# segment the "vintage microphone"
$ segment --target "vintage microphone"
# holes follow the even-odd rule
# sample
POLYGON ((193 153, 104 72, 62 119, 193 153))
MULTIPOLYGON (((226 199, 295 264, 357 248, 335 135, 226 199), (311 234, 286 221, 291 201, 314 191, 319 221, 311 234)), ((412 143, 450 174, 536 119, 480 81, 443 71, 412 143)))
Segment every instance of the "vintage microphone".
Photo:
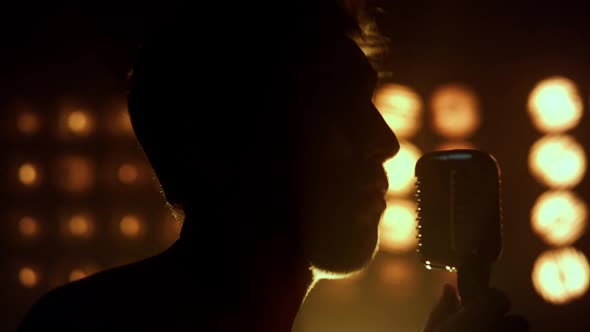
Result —
POLYGON ((421 260, 428 269, 437 268, 458 273, 458 287, 462 303, 470 303, 489 287, 491 265, 499 258, 502 250, 502 225, 500 175, 500 169, 493 156, 478 150, 451 150, 426 153, 418 161, 415 167, 418 232, 418 250, 421 260))

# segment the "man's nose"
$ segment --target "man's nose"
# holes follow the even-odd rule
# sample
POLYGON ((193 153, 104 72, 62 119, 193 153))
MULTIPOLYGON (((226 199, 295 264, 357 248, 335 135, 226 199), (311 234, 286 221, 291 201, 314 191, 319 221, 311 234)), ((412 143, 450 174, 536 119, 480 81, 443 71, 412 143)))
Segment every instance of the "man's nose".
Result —
POLYGON ((375 114, 376 118, 374 129, 374 138, 376 141, 374 146, 376 151, 375 152, 382 163, 383 162, 397 154, 400 148, 400 144, 395 134, 387 124, 378 110, 372 105, 373 110, 373 114, 375 114))

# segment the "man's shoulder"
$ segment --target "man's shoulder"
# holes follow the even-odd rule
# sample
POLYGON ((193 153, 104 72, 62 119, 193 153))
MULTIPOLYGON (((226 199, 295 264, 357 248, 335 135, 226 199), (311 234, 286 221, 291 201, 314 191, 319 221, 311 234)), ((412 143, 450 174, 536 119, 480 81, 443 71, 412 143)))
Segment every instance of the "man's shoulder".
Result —
POLYGON ((47 293, 32 306, 19 327, 19 331, 52 330, 53 326, 63 331, 78 330, 99 330, 101 324, 119 321, 131 310, 137 309, 139 303, 149 297, 150 290, 155 288, 161 281, 159 276, 163 258, 159 255, 133 263, 103 271, 91 276, 65 285, 52 290, 47 293))

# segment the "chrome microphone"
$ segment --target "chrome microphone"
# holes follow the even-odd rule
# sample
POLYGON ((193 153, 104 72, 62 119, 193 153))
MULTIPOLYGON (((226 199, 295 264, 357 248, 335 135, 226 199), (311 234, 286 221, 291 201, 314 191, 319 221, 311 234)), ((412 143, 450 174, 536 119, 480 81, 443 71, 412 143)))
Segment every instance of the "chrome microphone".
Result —
POLYGON ((488 288, 491 264, 501 256, 502 246, 501 176, 499 165, 493 156, 478 150, 450 150, 427 153, 420 158, 415 166, 418 234, 418 252, 421 260, 427 268, 445 269, 452 272, 458 272, 458 286, 462 301, 467 302, 476 297, 477 293, 488 288))

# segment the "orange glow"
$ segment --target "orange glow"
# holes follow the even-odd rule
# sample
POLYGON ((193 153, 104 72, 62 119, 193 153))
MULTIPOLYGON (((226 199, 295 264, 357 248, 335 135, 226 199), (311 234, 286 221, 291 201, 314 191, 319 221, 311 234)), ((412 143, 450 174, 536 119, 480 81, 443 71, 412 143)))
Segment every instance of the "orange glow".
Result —
POLYGON ((73 111, 68 114, 66 119, 67 127, 71 132, 80 135, 88 135, 92 128, 92 120, 87 112, 78 110, 79 111, 73 111))
POLYGON ((39 230, 38 222, 33 218, 31 217, 26 216, 26 217, 21 218, 18 223, 19 232, 24 236, 27 237, 33 237, 38 234, 39 230))
POLYGON ((135 216, 131 215, 128 215, 123 217, 120 223, 120 230, 122 234, 128 237, 136 237, 140 234, 141 228, 141 223, 139 219, 135 216))
POLYGON ((410 88, 400 85, 392 84, 388 84, 381 87, 377 92, 374 101, 375 106, 379 111, 387 124, 394 131, 398 138, 408 138, 414 135, 420 129, 422 116, 422 102, 420 96, 410 88))
POLYGON ((138 180, 139 174, 138 170, 136 166, 132 164, 127 163, 120 166, 118 172, 118 177, 121 182, 125 184, 132 184, 136 182, 138 180))
POLYGON ((583 233, 586 227, 587 217, 587 208, 585 203, 573 193, 568 191, 549 191, 540 196, 533 207, 531 214, 532 229, 548 243, 556 246, 569 245, 578 239, 583 233))
POLYGON ((26 186, 32 186, 36 184, 38 182, 39 178, 38 173, 36 168, 33 164, 29 163, 24 163, 19 167, 18 172, 18 176, 21 183, 26 186))
POLYGON ((38 132, 41 126, 41 122, 37 113, 26 111, 19 114, 17 118, 17 126, 18 130, 24 134, 28 135, 32 135, 38 132))
POLYGON ((589 267, 588 262, 584 254, 571 247, 546 252, 539 256, 535 262, 532 273, 532 279, 534 287, 537 292, 545 301, 555 304, 564 304, 580 297, 584 295, 587 291, 589 283, 589 267))
POLYGON ((129 114, 127 110, 128 109, 125 109, 119 113, 118 120, 118 125, 120 129, 123 133, 129 134, 133 134, 134 132, 129 114))
POLYGON ((414 277, 414 271, 411 265, 407 262, 402 259, 390 259, 384 260, 379 264, 379 278, 381 282, 393 286, 398 286, 407 287, 411 284, 414 277))
POLYGON ((529 114, 534 125, 538 130, 548 133, 557 133, 566 131, 575 127, 579 123, 582 116, 582 102, 575 84, 570 80, 566 78, 557 76, 546 79, 537 84, 529 96, 528 107, 529 114))
POLYGON ((409 251, 415 248, 417 242, 416 235, 416 206, 414 202, 407 200, 390 200, 387 207, 382 216, 379 227, 379 248, 384 251, 397 252, 409 251))
POLYGON ((476 95, 469 89, 464 86, 455 84, 449 84, 438 88, 433 95, 431 99, 432 121, 433 129, 439 134, 447 138, 458 139, 464 139, 469 137, 479 128, 480 122, 480 115, 479 104, 476 95))
POLYGON ((469 142, 461 141, 451 141, 449 142, 445 142, 438 145, 435 149, 437 151, 442 151, 460 149, 476 149, 475 145, 469 142))
POLYGON ((85 278, 87 275, 83 270, 79 269, 75 269, 73 270, 72 270, 69 276, 69 281, 71 282, 85 278))
POLYGON ((551 187, 562 188, 566 188, 575 186, 583 179, 586 169, 586 158, 584 150, 580 144, 572 137, 567 135, 553 135, 543 137, 532 145, 529 155, 529 167, 533 176, 541 183, 551 187))
POLYGON ((414 187, 415 178, 414 173, 415 166, 422 153, 417 147, 408 142, 400 142, 400 150, 394 157, 384 162, 383 166, 387 174, 389 183, 388 194, 395 195, 404 195, 410 192, 414 187))
POLYGON ((179 238, 182 227, 182 221, 178 220, 172 215, 165 215, 163 224, 164 228, 162 232, 162 238, 161 238, 166 245, 170 245, 174 242, 179 238))
POLYGON ((32 268, 28 267, 24 267, 19 270, 19 275, 18 273, 19 280, 22 285, 27 288, 31 288, 37 285, 38 281, 38 276, 36 272, 32 268))
POLYGON ((71 217, 68 223, 68 228, 70 232, 73 236, 80 237, 84 237, 90 235, 92 229, 92 225, 90 220, 88 216, 82 215, 75 215, 71 217))
POLYGON ((59 175, 61 182, 61 186, 66 190, 72 192, 82 192, 88 190, 93 185, 94 181, 93 165, 87 158, 70 156, 59 159, 58 163, 59 175))
POLYGON ((99 270, 98 266, 97 266, 93 264, 88 264, 86 265, 80 266, 76 268, 71 271, 67 279, 71 282, 85 278, 95 273, 99 270))

